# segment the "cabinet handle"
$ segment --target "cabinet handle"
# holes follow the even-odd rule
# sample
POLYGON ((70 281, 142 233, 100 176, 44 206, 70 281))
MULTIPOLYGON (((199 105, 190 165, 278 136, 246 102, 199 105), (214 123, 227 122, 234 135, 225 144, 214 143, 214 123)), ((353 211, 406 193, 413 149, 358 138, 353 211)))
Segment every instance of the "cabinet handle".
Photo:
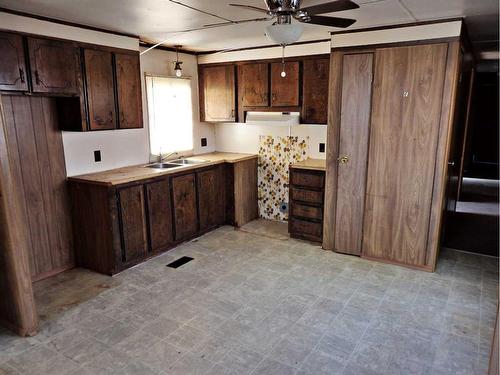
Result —
POLYGON ((234 119, 235 119, 235 111, 233 108, 231 111, 231 118, 234 119))
POLYGON ((19 68, 19 72, 21 81, 23 83, 25 83, 25 79, 24 70, 21 68, 19 68))
POLYGON ((38 70, 35 70, 35 80, 37 85, 41 84, 40 83, 40 79, 38 70))
POLYGON ((110 123, 113 123, 114 121, 113 117, 113 113, 111 110, 109 113, 110 123))

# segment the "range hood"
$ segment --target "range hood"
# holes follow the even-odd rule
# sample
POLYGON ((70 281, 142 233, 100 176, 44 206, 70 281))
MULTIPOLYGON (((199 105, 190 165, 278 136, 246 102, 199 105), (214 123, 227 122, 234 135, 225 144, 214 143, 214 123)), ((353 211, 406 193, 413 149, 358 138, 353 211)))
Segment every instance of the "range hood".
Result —
POLYGON ((246 124, 251 125, 260 125, 283 126, 298 125, 300 122, 300 112, 246 112, 246 124))

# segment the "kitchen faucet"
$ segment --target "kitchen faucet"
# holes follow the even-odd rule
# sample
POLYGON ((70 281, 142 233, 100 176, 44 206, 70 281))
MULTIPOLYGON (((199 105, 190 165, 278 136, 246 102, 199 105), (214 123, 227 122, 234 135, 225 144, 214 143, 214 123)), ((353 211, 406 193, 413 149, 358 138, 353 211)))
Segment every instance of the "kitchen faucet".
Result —
POLYGON ((179 153, 177 152, 172 152, 165 155, 162 155, 161 150, 158 156, 158 162, 160 163, 167 159, 168 158, 173 155, 177 155, 179 153))

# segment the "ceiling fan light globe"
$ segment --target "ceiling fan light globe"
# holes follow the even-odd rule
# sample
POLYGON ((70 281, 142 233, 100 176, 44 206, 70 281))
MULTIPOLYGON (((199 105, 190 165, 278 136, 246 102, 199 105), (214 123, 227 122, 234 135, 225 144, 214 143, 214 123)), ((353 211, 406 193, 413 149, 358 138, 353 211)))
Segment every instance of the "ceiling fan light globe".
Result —
POLYGON ((299 24, 296 23, 292 24, 276 24, 270 25, 266 27, 266 36, 272 41, 278 44, 283 45, 288 45, 293 43, 299 40, 303 32, 303 27, 299 24))

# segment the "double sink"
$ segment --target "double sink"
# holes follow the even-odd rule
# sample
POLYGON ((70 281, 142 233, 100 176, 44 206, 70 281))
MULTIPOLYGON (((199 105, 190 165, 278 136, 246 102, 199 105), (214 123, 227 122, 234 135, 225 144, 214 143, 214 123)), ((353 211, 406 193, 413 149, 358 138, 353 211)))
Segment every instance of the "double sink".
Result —
POLYGON ((178 159, 166 162, 161 162, 150 164, 146 166, 147 168, 162 169, 180 168, 188 166, 193 165, 201 164, 206 162, 206 160, 198 159, 191 159, 193 158, 186 159, 182 158, 184 159, 178 159))

